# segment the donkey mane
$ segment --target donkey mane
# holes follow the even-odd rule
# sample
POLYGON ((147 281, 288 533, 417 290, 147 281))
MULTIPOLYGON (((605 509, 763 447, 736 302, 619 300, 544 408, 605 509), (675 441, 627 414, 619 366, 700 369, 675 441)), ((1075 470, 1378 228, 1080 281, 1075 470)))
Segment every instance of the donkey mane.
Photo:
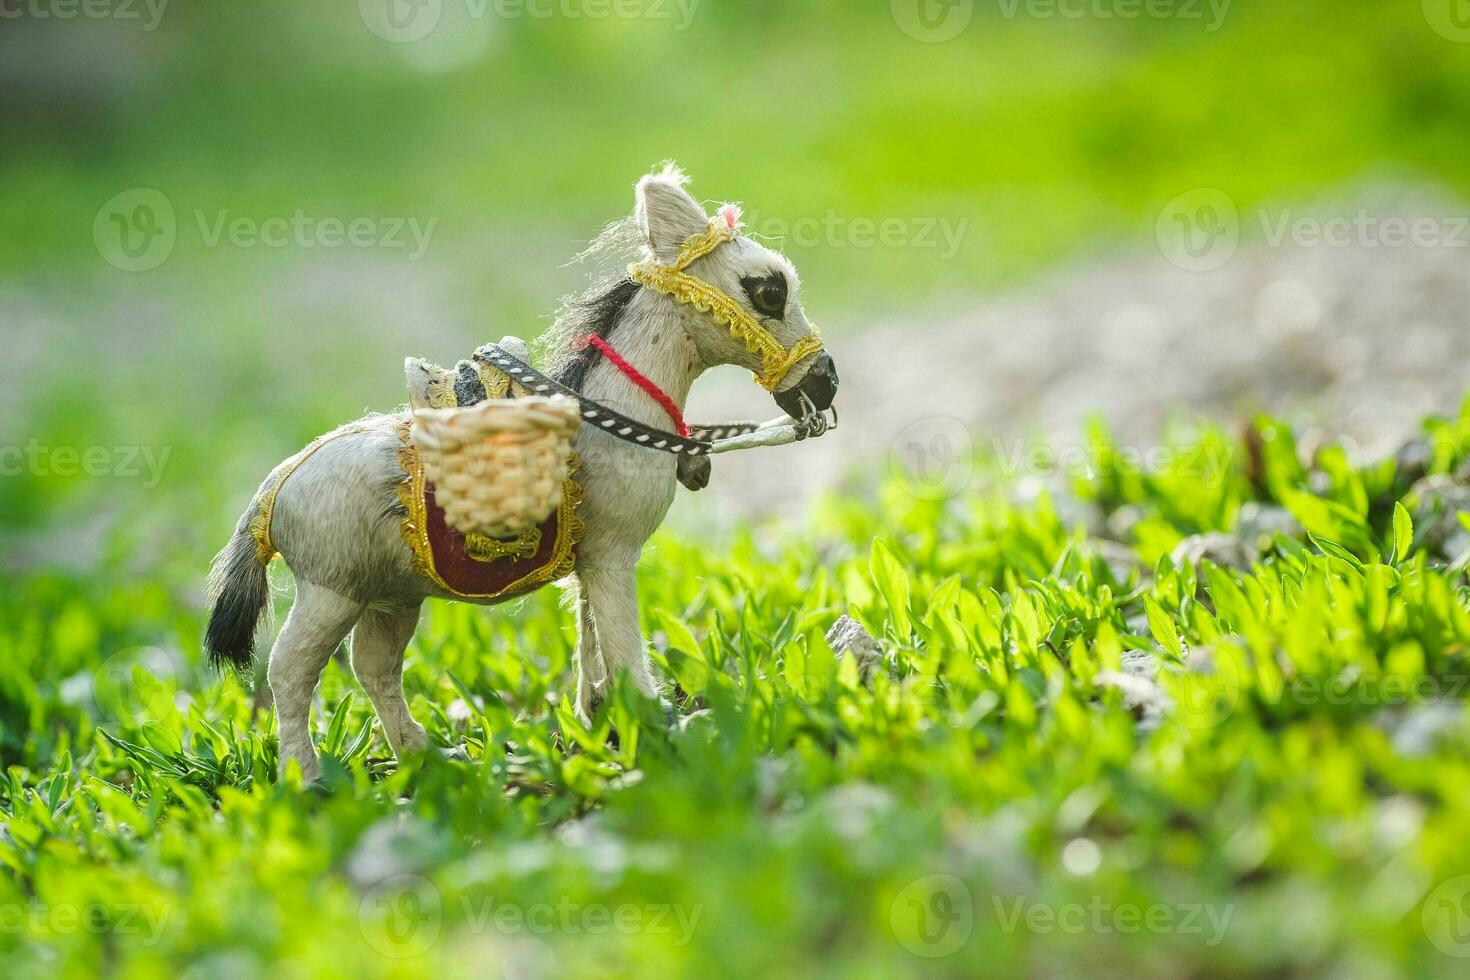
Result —
POLYGON ((623 263, 642 252, 642 240, 636 224, 631 218, 623 218, 609 224, 574 261, 605 257, 619 272, 599 279, 583 292, 564 299, 552 325, 537 341, 546 366, 546 373, 570 388, 580 391, 587 371, 602 354, 586 342, 591 335, 608 338, 620 321, 625 310, 640 286, 620 270, 623 263))
POLYGON ((598 348, 586 344, 587 338, 595 335, 606 339, 620 322, 624 310, 641 286, 630 278, 625 277, 610 284, 601 283, 584 293, 565 302, 555 324, 546 339, 553 344, 548 350, 548 373, 562 384, 576 391, 581 392, 586 372, 601 355, 598 348))

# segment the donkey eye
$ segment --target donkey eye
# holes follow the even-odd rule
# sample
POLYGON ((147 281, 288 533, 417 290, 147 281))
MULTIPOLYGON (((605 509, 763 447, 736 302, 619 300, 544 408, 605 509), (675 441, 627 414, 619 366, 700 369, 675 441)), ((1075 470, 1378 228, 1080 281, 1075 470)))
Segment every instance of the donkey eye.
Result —
POLYGON ((741 281, 754 308, 763 315, 778 318, 783 316, 787 297, 787 285, 783 275, 778 272, 762 278, 746 278, 741 281))

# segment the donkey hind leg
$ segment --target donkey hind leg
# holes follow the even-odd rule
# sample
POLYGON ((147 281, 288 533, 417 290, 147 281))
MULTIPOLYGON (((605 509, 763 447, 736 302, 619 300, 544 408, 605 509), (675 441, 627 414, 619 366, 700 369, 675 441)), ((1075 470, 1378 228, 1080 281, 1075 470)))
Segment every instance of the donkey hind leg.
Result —
POLYGON ((405 649, 417 626, 420 604, 388 610, 369 608, 360 618, 354 631, 351 646, 353 670, 373 705, 395 756, 400 759, 407 753, 421 751, 429 745, 425 729, 414 720, 409 711, 402 688, 402 673, 405 649))
POLYGON ((319 779, 318 759, 310 737, 309 714, 311 702, 323 668, 363 611, 363 605, 322 586, 298 578, 296 599, 270 654, 267 674, 278 716, 280 772, 284 775, 291 760, 297 762, 304 780, 311 783, 319 779))

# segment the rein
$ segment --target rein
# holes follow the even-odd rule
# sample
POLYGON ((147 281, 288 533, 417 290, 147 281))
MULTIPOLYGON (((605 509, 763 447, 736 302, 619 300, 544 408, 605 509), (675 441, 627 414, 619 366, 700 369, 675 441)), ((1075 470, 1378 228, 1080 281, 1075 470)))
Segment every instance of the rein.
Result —
MULTIPOLYGON (((473 360, 490 364, 533 392, 540 395, 561 394, 578 401, 580 414, 585 423, 594 426, 623 441, 676 455, 702 456, 710 454, 712 442, 702 437, 707 429, 695 428, 686 436, 645 425, 585 396, 579 392, 538 371, 497 344, 486 344, 473 353, 473 360)), ((721 428, 744 428, 745 423, 721 428)), ((752 423, 748 431, 753 431, 755 427, 752 423)))

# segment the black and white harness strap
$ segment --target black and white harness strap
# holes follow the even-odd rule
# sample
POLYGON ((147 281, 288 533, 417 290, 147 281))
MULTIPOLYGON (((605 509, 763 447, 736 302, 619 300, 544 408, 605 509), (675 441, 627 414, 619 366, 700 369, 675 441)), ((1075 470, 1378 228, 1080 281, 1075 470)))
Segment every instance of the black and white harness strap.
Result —
POLYGON ((755 431, 757 423, 727 423, 715 426, 690 426, 692 436, 688 438, 643 424, 586 397, 575 390, 538 371, 493 342, 478 348, 473 355, 474 360, 491 365, 534 393, 542 395, 561 394, 577 400, 584 423, 594 426, 621 440, 647 448, 681 456, 703 456, 709 454, 712 440, 755 431))

